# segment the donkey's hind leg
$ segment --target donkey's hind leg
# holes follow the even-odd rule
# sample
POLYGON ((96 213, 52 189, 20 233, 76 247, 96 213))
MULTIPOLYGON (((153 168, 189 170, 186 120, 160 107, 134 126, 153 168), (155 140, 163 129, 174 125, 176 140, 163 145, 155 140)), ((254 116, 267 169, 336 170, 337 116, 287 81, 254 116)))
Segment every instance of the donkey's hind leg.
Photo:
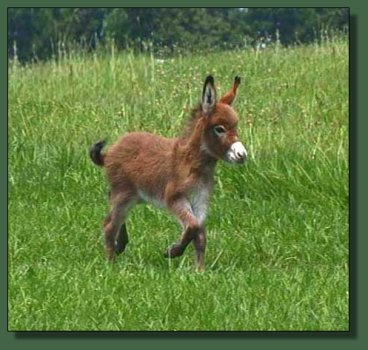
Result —
POLYGON ((125 225, 123 223, 127 214, 129 208, 134 200, 134 196, 130 193, 121 193, 110 197, 111 207, 110 212, 104 222, 105 246, 107 260, 113 260, 115 253, 119 254, 124 251, 125 247, 128 242, 128 237, 125 225))
POLYGON ((126 225, 124 222, 121 226, 116 238, 115 247, 115 253, 118 255, 122 253, 125 249, 129 241, 127 232, 126 225))
MULTIPOLYGON (((127 231, 126 225, 123 221, 116 237, 115 246, 115 252, 118 256, 119 255, 124 251, 129 241, 127 231)), ((112 198, 112 192, 111 189, 108 193, 108 198, 110 202, 112 198)), ((105 218, 105 222, 104 227, 110 220, 110 213, 106 219, 105 218)))

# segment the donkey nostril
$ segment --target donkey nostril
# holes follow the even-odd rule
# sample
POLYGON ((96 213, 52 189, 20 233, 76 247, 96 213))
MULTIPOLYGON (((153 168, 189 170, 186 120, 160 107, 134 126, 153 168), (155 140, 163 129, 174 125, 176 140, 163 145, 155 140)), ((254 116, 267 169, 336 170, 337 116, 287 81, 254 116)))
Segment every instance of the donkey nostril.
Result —
POLYGON ((240 151, 236 152, 237 160, 235 160, 239 163, 244 163, 246 160, 247 156, 246 152, 238 152, 240 151))
POLYGON ((231 158, 233 158, 233 161, 240 163, 243 163, 247 156, 247 153, 242 143, 238 141, 234 143, 233 143, 231 147, 231 158))

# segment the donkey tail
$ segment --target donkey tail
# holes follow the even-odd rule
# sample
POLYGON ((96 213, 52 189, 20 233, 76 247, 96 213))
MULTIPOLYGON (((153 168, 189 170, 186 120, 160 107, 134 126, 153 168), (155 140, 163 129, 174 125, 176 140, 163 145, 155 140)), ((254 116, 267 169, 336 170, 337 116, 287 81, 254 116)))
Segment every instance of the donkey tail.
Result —
POLYGON ((106 142, 106 140, 101 140, 93 145, 90 149, 90 157, 95 164, 99 166, 104 166, 104 154, 101 154, 101 151, 104 146, 105 146, 106 142))

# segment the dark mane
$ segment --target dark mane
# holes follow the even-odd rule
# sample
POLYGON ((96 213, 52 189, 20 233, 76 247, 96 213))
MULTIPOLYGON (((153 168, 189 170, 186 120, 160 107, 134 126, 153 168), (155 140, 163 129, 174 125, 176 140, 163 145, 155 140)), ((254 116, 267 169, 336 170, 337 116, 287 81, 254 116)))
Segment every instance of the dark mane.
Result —
POLYGON ((202 106, 200 102, 198 105, 191 109, 189 116, 186 122, 182 136, 185 137, 191 134, 192 131, 198 119, 200 118, 201 114, 202 106))

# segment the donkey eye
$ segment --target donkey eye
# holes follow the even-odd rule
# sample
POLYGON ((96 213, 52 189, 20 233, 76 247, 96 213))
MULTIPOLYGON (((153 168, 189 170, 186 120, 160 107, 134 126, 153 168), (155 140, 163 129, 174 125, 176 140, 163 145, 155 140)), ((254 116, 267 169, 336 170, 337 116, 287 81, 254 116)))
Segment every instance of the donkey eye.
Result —
POLYGON ((226 131, 224 127, 220 125, 220 126, 213 127, 215 128, 213 129, 215 134, 218 136, 219 136, 223 135, 226 131))

